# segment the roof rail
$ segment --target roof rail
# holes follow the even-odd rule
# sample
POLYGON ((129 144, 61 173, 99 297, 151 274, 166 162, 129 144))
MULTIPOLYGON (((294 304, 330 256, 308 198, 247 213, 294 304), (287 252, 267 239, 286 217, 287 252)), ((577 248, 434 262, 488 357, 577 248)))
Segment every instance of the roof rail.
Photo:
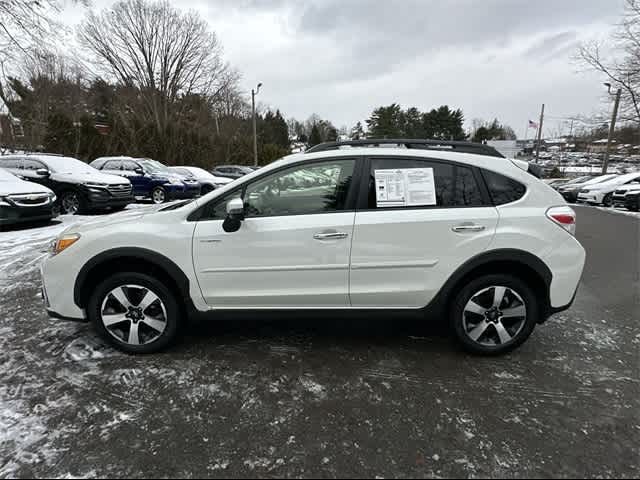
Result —
POLYGON ((454 151, 462 153, 468 153, 503 158, 505 157, 493 147, 483 144, 464 141, 432 140, 418 139, 367 139, 359 140, 328 142, 322 143, 308 149, 305 153, 314 153, 339 149, 342 147, 378 147, 382 145, 395 145, 409 149, 437 150, 448 151, 454 151))

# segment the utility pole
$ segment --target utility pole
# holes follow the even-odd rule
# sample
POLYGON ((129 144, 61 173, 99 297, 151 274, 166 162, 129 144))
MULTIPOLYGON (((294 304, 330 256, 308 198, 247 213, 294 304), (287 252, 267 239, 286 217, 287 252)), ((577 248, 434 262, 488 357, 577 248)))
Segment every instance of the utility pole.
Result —
POLYGON ((604 157, 602 174, 606 175, 608 169, 611 145, 615 131, 615 127, 617 119, 618 112, 621 96, 622 90, 618 88, 616 95, 612 117, 609 130, 606 152, 604 157))
POLYGON ((258 166, 257 140, 256 114, 255 107, 255 97, 259 92, 262 83, 259 83, 256 89, 251 91, 252 95, 252 112, 253 134, 253 140, 254 162, 254 166, 258 166))
POLYGON ((537 134, 536 156, 536 163, 540 163, 539 162, 540 144, 541 142, 542 133, 544 117, 545 106, 543 103, 542 107, 539 125, 538 136, 537 134))

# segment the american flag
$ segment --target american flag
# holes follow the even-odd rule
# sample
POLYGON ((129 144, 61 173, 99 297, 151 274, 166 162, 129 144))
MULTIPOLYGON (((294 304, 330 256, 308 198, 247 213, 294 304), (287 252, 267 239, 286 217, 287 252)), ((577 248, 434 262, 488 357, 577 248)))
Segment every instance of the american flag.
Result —
POLYGON ((529 128, 539 129, 538 128, 538 124, 530 120, 529 121, 529 128))

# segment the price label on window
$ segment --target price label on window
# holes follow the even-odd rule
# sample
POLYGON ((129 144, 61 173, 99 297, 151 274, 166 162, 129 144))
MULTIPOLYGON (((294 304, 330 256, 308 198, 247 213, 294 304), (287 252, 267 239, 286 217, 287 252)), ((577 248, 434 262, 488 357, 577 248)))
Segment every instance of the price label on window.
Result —
POLYGON ((375 170, 375 184, 376 191, 377 207, 382 208, 401 207, 424 206, 433 206, 437 205, 435 185, 435 180, 433 168, 414 168, 410 169, 375 170))

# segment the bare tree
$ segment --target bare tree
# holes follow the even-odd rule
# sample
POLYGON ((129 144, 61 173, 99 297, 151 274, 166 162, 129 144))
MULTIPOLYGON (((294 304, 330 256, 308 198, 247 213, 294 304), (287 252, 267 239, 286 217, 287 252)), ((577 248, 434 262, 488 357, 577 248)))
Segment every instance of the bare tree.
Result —
POLYGON ((98 70, 125 86, 130 86, 139 90, 147 116, 155 123, 157 130, 162 132, 173 119, 178 98, 198 94, 214 97, 219 96, 237 78, 223 60, 221 47, 214 32, 210 31, 207 23, 195 13, 182 13, 166 1, 136 0, 123 0, 99 14, 90 14, 80 28, 80 41, 94 56, 98 70))
POLYGON ((597 41, 586 42, 580 47, 577 55, 579 61, 590 68, 602 73, 614 87, 622 90, 622 97, 620 117, 623 121, 632 121, 640 124, 640 0, 626 0, 626 6, 623 18, 612 38, 612 44, 608 45, 597 41))

